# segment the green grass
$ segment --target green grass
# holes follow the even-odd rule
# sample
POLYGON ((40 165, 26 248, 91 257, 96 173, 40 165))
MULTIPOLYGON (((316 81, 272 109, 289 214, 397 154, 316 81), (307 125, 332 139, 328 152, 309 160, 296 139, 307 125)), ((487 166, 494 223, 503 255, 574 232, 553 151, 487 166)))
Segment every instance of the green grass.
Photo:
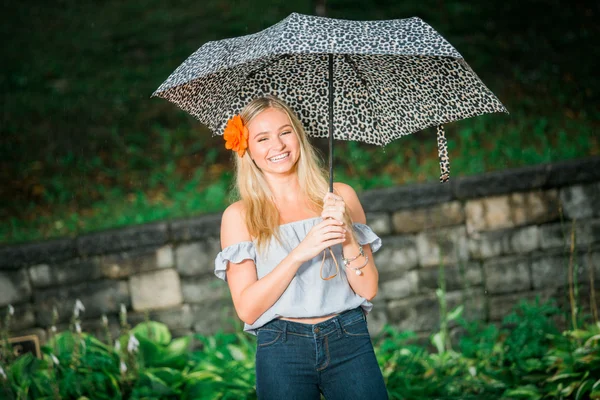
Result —
MULTIPOLYGON (((202 214, 222 210, 230 200, 232 155, 224 149, 222 137, 212 137, 206 128, 167 101, 148 97, 180 63, 205 41, 258 32, 293 12, 311 13, 312 1, 242 1, 166 2, 68 1, 57 3, 6 3, 0 32, 6 39, 0 78, 2 109, 0 129, 0 243, 11 243, 75 235, 100 229, 202 214)), ((557 2, 545 2, 543 19, 539 14, 541 5, 535 1, 474 4, 466 1, 424 2, 376 1, 367 5, 359 0, 328 0, 331 17, 355 19, 422 18, 451 42, 511 113, 488 115, 447 124, 452 177, 599 154, 597 96, 600 82, 591 61, 600 55, 590 39, 598 32, 596 8, 581 2, 565 9, 557 2)), ((406 183, 437 180, 439 172, 434 131, 430 129, 396 141, 383 148, 357 143, 336 142, 336 177, 355 186, 358 191, 406 183)), ((327 149, 323 140, 314 141, 320 149, 327 149)))

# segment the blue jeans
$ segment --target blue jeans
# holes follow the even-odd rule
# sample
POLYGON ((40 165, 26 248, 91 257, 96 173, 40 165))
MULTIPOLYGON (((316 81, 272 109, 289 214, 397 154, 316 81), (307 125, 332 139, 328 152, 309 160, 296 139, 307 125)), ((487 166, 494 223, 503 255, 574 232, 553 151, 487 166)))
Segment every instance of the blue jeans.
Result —
POLYGON ((319 400, 322 392, 327 400, 343 399, 378 400, 388 398, 382 374, 376 359, 367 327, 366 318, 361 307, 340 314, 332 318, 314 325, 275 319, 258 329, 256 361, 256 386, 258 398, 262 400, 281 399, 289 400, 296 399, 319 400))

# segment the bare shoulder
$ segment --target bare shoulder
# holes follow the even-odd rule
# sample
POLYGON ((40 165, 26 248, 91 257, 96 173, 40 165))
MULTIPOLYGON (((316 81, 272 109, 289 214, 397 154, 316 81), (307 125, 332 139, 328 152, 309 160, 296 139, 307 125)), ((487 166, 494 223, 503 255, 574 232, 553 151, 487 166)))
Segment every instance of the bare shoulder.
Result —
POLYGON ((244 241, 251 241, 251 237, 245 224, 245 208, 242 201, 237 201, 227 207, 223 213, 221 223, 221 230, 220 234, 221 238, 221 247, 223 248, 244 241))
POLYGON ((362 223, 366 223, 366 217, 362 206, 359 198, 356 192, 353 187, 347 184, 340 182, 334 182, 333 186, 334 192, 342 197, 348 209, 348 212, 351 218, 355 222, 362 223))
POLYGON ((225 210, 223 214, 223 217, 243 216, 244 211, 245 213, 245 208, 243 202, 244 201, 239 200, 229 205, 225 210))
POLYGON ((348 194, 356 196, 356 193, 353 187, 343 182, 334 182, 333 185, 334 191, 338 193, 341 196, 345 198, 344 194, 348 194))

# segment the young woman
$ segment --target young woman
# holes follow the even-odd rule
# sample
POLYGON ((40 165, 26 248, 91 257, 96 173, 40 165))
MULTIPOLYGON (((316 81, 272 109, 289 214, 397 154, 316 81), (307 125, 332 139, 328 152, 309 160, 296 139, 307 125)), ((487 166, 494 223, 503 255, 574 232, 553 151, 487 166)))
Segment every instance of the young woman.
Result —
POLYGON ((329 193, 326 176, 297 116, 285 103, 273 96, 253 100, 236 116, 229 121, 224 134, 227 148, 235 151, 236 181, 241 200, 230 205, 223 214, 221 228, 221 250, 215 262, 215 274, 228 282, 237 316, 245 323, 244 330, 258 336, 256 360, 256 386, 258 399, 320 399, 321 392, 327 399, 388 399, 387 393, 367 328, 366 315, 372 308, 371 301, 378 291, 378 273, 371 254, 381 246, 381 241, 367 225, 363 209, 355 192, 349 185, 334 183, 334 193, 329 193))

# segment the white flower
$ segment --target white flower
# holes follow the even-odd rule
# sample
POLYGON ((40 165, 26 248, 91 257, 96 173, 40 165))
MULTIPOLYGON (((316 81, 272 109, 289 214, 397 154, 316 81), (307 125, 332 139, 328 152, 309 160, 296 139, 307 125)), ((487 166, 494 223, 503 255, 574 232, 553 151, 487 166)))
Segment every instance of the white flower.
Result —
POLYGON ((120 370, 123 375, 127 370, 127 366, 123 360, 121 360, 120 365, 120 370))
POLYGON ((51 331, 54 333, 58 332, 57 331, 57 330, 56 326, 52 325, 54 326, 51 326, 51 331))
POLYGON ((0 376, 4 379, 6 380, 7 378, 7 376, 4 371, 2 367, 0 365, 0 376))
POLYGON ((54 364, 57 366, 60 364, 58 358, 53 354, 51 354, 51 358, 54 364))
POLYGON ((473 377, 476 376, 476 368, 472 366, 468 368, 469 372, 473 377))
POLYGON ((78 299, 77 299, 75 304, 73 314, 74 312, 75 317, 79 317, 79 312, 81 311, 85 311, 85 308, 82 302, 78 299))
POLYGON ((13 316, 15 311, 13 306, 10 303, 8 306, 8 312, 10 316, 13 316))
POLYGON ((115 340, 115 344, 114 345, 115 349, 117 352, 121 350, 120 340, 119 342, 119 340, 115 340))
POLYGON ((108 319, 106 315, 104 313, 102 316, 102 324, 105 326, 109 325, 108 324, 108 319))
POLYGON ((75 324, 75 328, 77 333, 80 334, 82 333, 81 327, 79 323, 80 322, 76 322, 75 324))
POLYGON ((129 353, 135 352, 138 350, 139 342, 136 337, 132 334, 130 334, 129 340, 128 342, 127 349, 129 353))

